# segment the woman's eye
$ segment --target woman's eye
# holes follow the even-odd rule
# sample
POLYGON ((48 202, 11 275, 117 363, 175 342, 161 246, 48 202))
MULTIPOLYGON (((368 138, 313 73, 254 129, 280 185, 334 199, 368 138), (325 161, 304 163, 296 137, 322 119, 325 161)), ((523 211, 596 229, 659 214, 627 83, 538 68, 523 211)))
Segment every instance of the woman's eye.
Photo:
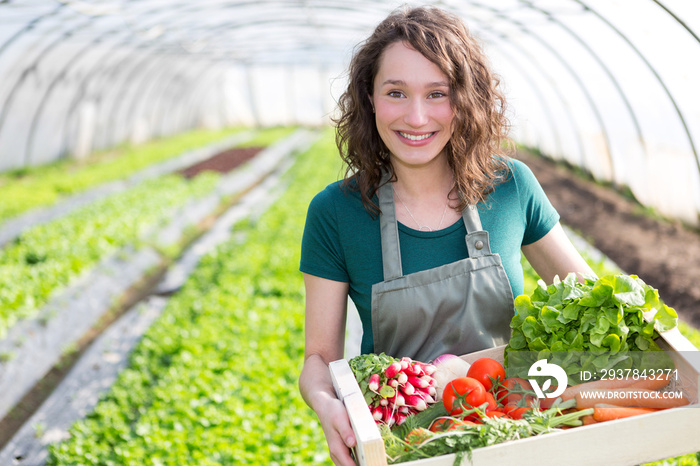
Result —
POLYGON ((400 98, 402 95, 403 94, 399 91, 389 91, 387 95, 391 97, 398 98, 400 98))
POLYGON ((444 96, 448 95, 441 91, 436 91, 429 94, 429 98, 435 98, 446 97, 444 96))

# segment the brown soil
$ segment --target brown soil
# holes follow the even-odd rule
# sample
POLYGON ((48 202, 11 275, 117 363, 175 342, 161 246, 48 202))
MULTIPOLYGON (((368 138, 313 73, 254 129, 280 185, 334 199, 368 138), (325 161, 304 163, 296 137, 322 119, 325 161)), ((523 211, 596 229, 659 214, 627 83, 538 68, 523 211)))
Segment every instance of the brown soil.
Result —
POLYGON ((234 168, 251 159, 264 148, 261 147, 250 147, 246 148, 234 148, 218 154, 208 159, 179 171, 180 174, 189 179, 204 171, 216 171, 222 173, 226 173, 230 171, 234 168))
POLYGON ((697 273, 700 268, 700 232, 676 222, 653 218, 637 203, 612 189, 592 182, 564 167, 541 157, 522 152, 517 157, 531 167, 555 208, 559 211, 563 223, 579 233, 627 273, 637 275, 648 284, 658 289, 661 298, 678 312, 681 319, 695 328, 700 328, 700 288, 695 282, 697 273))

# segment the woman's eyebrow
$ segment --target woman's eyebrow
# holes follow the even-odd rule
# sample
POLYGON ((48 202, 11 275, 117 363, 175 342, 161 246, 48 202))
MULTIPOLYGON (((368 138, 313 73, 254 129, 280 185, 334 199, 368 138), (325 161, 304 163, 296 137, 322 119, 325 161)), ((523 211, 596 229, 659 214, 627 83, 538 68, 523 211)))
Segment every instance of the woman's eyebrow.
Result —
MULTIPOLYGON (((386 79, 382 84, 382 86, 386 85, 390 85, 405 86, 406 82, 402 80, 392 79, 386 79)), ((437 87, 449 87, 448 83, 444 81, 433 82, 427 83, 424 87, 428 88, 437 87)))

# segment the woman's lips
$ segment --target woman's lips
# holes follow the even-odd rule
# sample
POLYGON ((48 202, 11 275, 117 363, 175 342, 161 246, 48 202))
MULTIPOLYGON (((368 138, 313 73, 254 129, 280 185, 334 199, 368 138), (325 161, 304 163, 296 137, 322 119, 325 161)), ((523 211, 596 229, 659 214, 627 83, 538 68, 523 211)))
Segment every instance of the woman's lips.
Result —
POLYGON ((421 142, 425 141, 437 133, 433 132, 417 134, 408 133, 401 131, 396 131, 398 135, 402 138, 412 142, 421 142))

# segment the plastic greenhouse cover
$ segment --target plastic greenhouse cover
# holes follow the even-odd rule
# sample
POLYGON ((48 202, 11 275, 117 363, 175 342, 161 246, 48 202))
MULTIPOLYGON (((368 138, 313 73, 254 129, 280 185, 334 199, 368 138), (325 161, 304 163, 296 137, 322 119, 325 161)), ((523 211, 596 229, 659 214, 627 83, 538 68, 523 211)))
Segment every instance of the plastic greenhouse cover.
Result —
MULTIPOLYGON (((48 162, 63 157, 83 157, 92 151, 128 141, 140 141, 201 126, 213 127, 240 124, 326 124, 345 81, 344 70, 355 46, 369 34, 374 26, 403 1, 276 0, 128 1, 66 0, 11 0, 0 3, 0 171, 48 162)), ((514 139, 538 149, 547 156, 581 166, 599 180, 629 187, 639 200, 665 215, 699 225, 700 205, 700 89, 694 84, 700 80, 700 2, 683 0, 446 0, 411 4, 435 3, 460 15, 483 42, 506 91, 512 113, 514 139)))

